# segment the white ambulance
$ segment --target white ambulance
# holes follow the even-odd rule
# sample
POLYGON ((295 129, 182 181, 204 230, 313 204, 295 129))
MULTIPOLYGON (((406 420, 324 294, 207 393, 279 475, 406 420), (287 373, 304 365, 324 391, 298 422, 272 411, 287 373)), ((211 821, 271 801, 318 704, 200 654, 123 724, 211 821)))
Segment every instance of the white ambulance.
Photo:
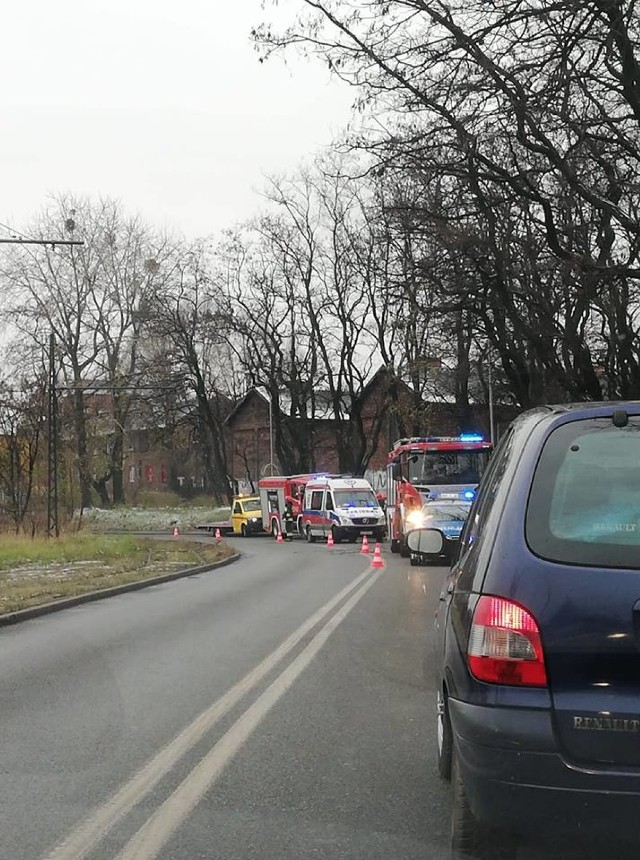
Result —
POLYGON ((361 478, 316 476, 306 484, 301 523, 301 530, 309 542, 313 543, 319 538, 327 538, 331 531, 335 544, 344 539, 354 543, 361 536, 366 535, 378 541, 384 540, 386 533, 386 517, 369 482, 361 478))

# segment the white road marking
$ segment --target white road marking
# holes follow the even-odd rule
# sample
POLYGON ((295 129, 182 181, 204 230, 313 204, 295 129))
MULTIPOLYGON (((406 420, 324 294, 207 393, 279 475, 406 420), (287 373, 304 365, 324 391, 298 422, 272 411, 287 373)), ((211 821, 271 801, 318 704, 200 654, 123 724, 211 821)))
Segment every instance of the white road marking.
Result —
POLYGON ((179 826, 183 823, 265 717, 313 660, 330 636, 382 574, 379 570, 369 578, 329 620, 298 655, 231 727, 131 839, 118 856, 116 860, 153 860, 179 826))
POLYGON ((62 843, 45 856, 46 860, 80 860, 93 850, 106 833, 127 813, 148 794, 177 763, 190 750, 248 693, 293 650, 308 633, 351 592, 364 580, 372 575, 366 570, 314 613, 279 646, 236 684, 210 706, 167 745, 154 756, 105 802, 93 810, 86 819, 74 828, 62 843))

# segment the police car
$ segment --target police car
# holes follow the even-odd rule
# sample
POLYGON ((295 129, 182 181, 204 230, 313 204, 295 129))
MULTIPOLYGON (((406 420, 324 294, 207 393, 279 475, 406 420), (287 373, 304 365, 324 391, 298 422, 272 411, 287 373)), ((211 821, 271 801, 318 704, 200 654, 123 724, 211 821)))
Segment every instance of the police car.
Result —
MULTIPOLYGON (((415 511, 408 515, 407 522, 411 530, 426 528, 438 529, 444 535, 442 558, 449 562, 460 538, 461 533, 471 508, 471 499, 463 498, 456 498, 448 499, 440 497, 428 500, 423 506, 421 510, 415 511)), ((418 551, 410 551, 410 564, 414 566, 421 563, 425 560, 418 551)))

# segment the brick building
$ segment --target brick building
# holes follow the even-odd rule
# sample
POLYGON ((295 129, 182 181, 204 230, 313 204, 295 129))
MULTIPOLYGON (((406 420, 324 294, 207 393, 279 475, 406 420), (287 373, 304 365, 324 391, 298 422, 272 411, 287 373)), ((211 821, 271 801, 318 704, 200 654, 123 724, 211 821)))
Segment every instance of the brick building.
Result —
MULTIPOLYGON (((309 471, 339 472, 337 437, 341 422, 347 422, 351 404, 344 402, 341 419, 335 420, 328 391, 315 391, 315 414, 313 419, 294 417, 285 391, 280 394, 280 416, 272 415, 274 443, 272 465, 270 439, 270 399, 265 389, 251 388, 235 405, 226 400, 225 441, 229 479, 242 491, 252 490, 261 476, 283 471, 276 452, 275 421, 286 419, 294 430, 304 421, 303 440, 310 455, 309 471)), ((477 430, 489 437, 488 409, 485 403, 472 404, 471 417, 463 427, 453 397, 432 395, 428 400, 417 400, 411 388, 393 377, 382 368, 369 380, 360 395, 361 412, 369 459, 367 476, 378 488, 383 489, 387 454, 395 440, 414 431, 424 434, 455 435, 463 430, 477 430)), ((205 490, 205 477, 197 435, 193 431, 197 423, 187 415, 177 420, 165 420, 138 403, 132 411, 125 437, 123 473, 125 495, 128 501, 135 503, 141 491, 171 489, 188 496, 205 490)), ((110 396, 101 393, 87 396, 86 407, 89 418, 91 456, 97 465, 113 427, 110 396)), ((496 405, 494 422, 499 433, 518 412, 516 408, 496 405)), ((447 379, 440 389, 445 391, 449 384, 447 379)))
MULTIPOLYGON (((242 490, 249 491, 259 478, 269 473, 270 453, 270 414, 268 394, 263 389, 252 388, 239 402, 227 418, 227 449, 230 474, 242 490)), ((363 392, 362 418, 366 437, 371 440, 377 434, 377 444, 374 443, 366 474, 379 484, 383 481, 382 474, 386 466, 387 454, 396 439, 402 434, 399 428, 403 426, 411 433, 412 419, 416 407, 414 392, 402 382, 397 383, 393 399, 390 393, 390 377, 382 368, 370 379, 363 392)), ((477 403, 471 406, 471 426, 462 427, 454 398, 447 397, 420 402, 422 432, 440 435, 455 435, 463 431, 477 430, 489 438, 488 405, 477 403)), ((313 472, 338 472, 339 466, 336 439, 337 423, 327 406, 314 418, 313 435, 313 472)), ((498 435, 519 411, 515 408, 496 404, 494 419, 498 435)), ((274 473, 281 472, 274 446, 274 473)), ((349 404, 345 404, 345 420, 349 404)), ((317 399, 322 400, 322 392, 317 399)))

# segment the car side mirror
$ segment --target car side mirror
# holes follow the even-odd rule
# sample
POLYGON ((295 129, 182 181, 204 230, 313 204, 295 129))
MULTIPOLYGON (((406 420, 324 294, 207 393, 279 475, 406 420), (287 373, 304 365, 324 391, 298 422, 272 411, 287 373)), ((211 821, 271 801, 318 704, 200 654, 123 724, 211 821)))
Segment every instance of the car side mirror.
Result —
POLYGON ((407 534, 407 545, 410 551, 415 554, 427 558, 434 558, 443 555, 445 544, 445 539, 443 534, 440 530, 431 528, 419 528, 411 531, 407 534))

